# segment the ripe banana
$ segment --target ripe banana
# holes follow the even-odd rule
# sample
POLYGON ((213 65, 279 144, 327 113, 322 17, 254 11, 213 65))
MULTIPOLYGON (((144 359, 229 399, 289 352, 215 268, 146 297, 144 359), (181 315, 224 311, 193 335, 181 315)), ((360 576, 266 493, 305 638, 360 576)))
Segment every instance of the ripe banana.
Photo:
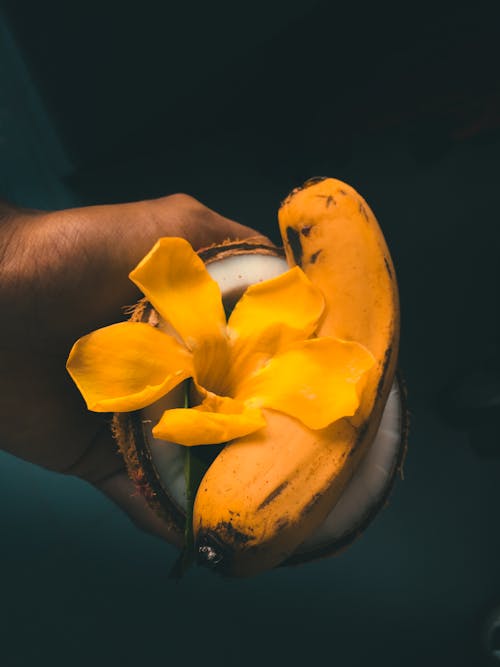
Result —
POLYGON ((376 364, 365 376, 359 409, 353 417, 341 419, 324 429, 312 431, 293 418, 270 410, 265 411, 267 425, 264 429, 229 444, 213 462, 202 481, 196 497, 193 522, 199 562, 230 576, 249 576, 273 567, 284 561, 324 520, 334 506, 376 433, 396 370, 399 335, 399 304, 394 268, 382 233, 372 212, 361 196, 347 184, 334 179, 314 179, 293 191, 279 210, 280 228, 289 265, 299 265, 325 296, 325 313, 317 332, 318 336, 332 335, 364 344, 375 356, 376 364))

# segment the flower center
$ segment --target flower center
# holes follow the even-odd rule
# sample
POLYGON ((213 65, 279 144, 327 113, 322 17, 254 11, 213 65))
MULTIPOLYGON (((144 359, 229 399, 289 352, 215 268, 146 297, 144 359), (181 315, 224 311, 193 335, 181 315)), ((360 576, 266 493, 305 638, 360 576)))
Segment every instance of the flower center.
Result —
POLYGON ((215 343, 213 342, 204 344, 194 351, 194 364, 196 371, 196 381, 200 387, 219 396, 233 397, 234 389, 233 375, 231 367, 231 356, 228 342, 225 338, 215 343))

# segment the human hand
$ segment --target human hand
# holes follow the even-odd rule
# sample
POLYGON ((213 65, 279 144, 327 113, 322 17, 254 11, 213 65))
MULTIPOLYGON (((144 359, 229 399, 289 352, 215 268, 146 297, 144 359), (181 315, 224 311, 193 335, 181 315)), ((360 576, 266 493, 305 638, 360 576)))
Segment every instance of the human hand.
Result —
POLYGON ((64 367, 73 342, 84 334, 123 319, 123 306, 134 304, 141 295, 127 275, 161 236, 184 236, 196 250, 227 239, 240 239, 258 236, 256 231, 225 218, 188 196, 180 194, 142 202, 80 208, 51 212, 19 210, 8 206, 0 206, 0 305, 3 315, 0 336, 0 446, 10 453, 51 470, 80 477, 94 485, 121 506, 137 525, 174 543, 179 541, 151 511, 128 478, 109 428, 110 416, 89 412, 64 367))

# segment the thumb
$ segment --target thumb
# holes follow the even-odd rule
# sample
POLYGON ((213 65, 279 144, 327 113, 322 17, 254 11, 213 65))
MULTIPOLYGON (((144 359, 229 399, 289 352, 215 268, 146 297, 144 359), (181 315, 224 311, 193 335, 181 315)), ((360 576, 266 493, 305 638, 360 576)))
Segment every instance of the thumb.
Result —
POLYGON ((150 202, 151 207, 156 209, 157 215, 149 219, 153 221, 152 234, 157 237, 164 235, 169 236, 181 236, 190 242, 194 249, 198 250, 228 240, 243 240, 250 239, 267 244, 273 245, 269 239, 253 228, 241 224, 221 215, 205 206, 195 199, 187 195, 180 194, 154 200, 150 202))
MULTIPOLYGON (((45 264, 39 272, 47 281, 60 287, 54 309, 66 313, 65 325, 68 339, 75 338, 93 329, 115 322, 123 306, 135 303, 142 295, 128 278, 128 274, 149 251, 160 237, 169 236, 183 237, 197 250, 223 241, 252 238, 260 242, 272 245, 271 241, 254 229, 240 224, 215 212, 188 195, 178 194, 151 200, 130 203, 85 207, 47 213, 37 218, 31 232, 37 237, 32 245, 38 249, 38 255, 45 264)), ((45 302, 45 312, 50 312, 51 303, 45 302)))

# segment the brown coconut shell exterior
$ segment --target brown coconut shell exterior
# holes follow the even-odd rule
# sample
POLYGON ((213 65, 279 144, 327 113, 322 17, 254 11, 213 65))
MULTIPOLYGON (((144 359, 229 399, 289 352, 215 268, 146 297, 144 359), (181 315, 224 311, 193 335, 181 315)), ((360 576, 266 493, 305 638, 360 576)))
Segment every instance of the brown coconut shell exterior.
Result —
MULTIPOLYGON (((138 493, 142 495, 153 510, 170 528, 182 538, 184 533, 185 521, 184 513, 171 498, 162 483, 144 436, 141 411, 126 413, 114 413, 112 423, 112 431, 125 462, 130 479, 134 482, 138 493)), ((340 538, 324 546, 307 552, 294 554, 284 561, 280 566, 296 565, 336 555, 351 545, 354 540, 360 536, 387 502, 397 477, 403 477, 403 467, 406 454, 409 429, 409 415, 406 405, 407 389, 399 372, 397 376, 401 400, 401 442, 390 480, 379 503, 367 513, 355 528, 340 538)), ((231 256, 254 254, 259 254, 284 257, 283 249, 248 239, 244 241, 229 241, 200 250, 198 253, 206 264, 231 256)), ((131 321, 146 322, 155 327, 159 320, 158 315, 149 302, 144 298, 128 310, 131 321)))

